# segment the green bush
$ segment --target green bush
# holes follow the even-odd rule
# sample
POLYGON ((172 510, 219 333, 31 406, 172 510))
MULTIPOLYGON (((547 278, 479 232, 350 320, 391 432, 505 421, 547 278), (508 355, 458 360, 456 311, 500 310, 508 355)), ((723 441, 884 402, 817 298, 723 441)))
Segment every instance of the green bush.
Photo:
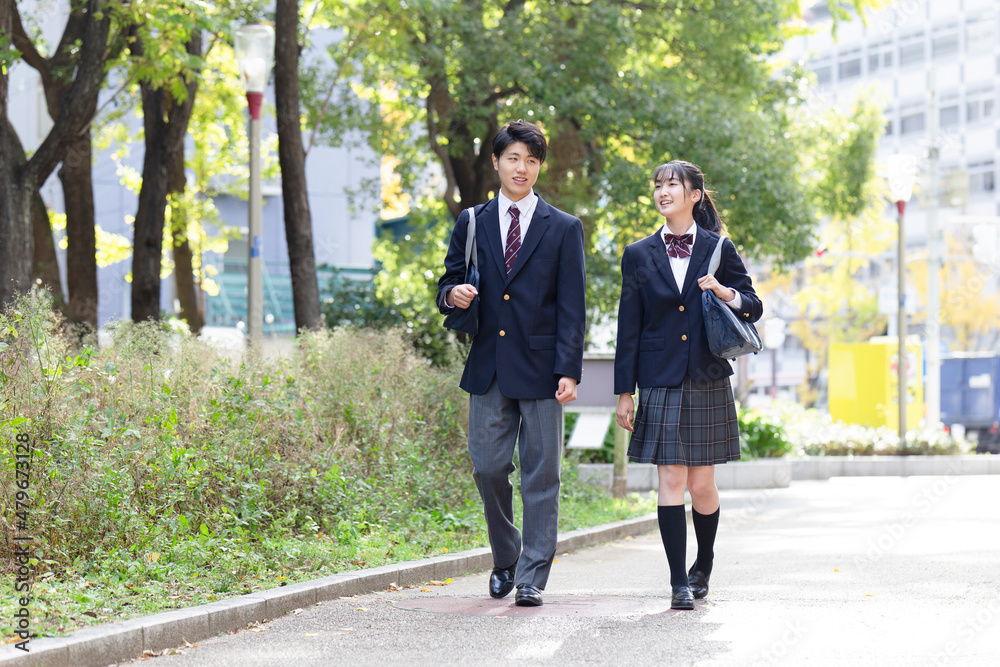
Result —
POLYGON ((739 419, 741 454, 744 459, 773 458, 785 456, 792 451, 792 445, 784 436, 781 422, 773 416, 765 412, 756 410, 740 410, 738 414, 739 419))
POLYGON ((973 447, 971 443, 944 430, 943 426, 918 428, 907 432, 905 447, 901 448, 897 431, 886 427, 870 427, 834 420, 829 414, 792 403, 783 403, 768 411, 772 420, 781 425, 783 436, 790 442, 793 453, 800 455, 942 455, 969 453, 973 447))
MULTIPOLYGON (((300 335, 288 359, 270 359, 248 352, 229 357, 204 342, 164 325, 123 323, 113 328, 111 345, 74 347, 44 294, 34 294, 0 314, 0 450, 5 473, 0 481, 0 539, 12 554, 16 529, 16 434, 32 436, 29 528, 32 538, 34 630, 49 634, 111 619, 130 617, 348 570, 487 545, 487 536, 467 450, 467 395, 459 389, 456 370, 440 369, 412 349, 406 331, 345 328, 300 335)), ((650 502, 610 499, 606 493, 579 488, 570 466, 562 490, 561 531, 651 512, 650 502)), ((15 597, 0 598, 0 617, 11 619, 15 597)), ((2 633, 9 637, 14 627, 0 623, 2 633)))

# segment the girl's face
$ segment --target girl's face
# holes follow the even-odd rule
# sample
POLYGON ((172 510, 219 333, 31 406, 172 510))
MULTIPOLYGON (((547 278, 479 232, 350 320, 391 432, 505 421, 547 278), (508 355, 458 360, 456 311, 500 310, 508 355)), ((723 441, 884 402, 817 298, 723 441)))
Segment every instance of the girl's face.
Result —
POLYGON ((655 183, 653 195, 654 203, 658 212, 665 217, 680 220, 693 219, 692 212, 695 204, 701 197, 701 190, 692 190, 681 178, 681 174, 676 171, 672 173, 668 171, 655 183))

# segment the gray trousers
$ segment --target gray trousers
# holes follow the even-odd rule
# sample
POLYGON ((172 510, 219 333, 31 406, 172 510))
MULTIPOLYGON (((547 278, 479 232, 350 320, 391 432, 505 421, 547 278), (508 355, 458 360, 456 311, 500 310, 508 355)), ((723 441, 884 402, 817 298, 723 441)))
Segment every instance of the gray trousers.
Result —
POLYGON ((494 378, 486 394, 470 396, 469 449, 474 468, 473 475, 482 499, 495 567, 508 568, 517 562, 516 585, 527 584, 544 590, 556 549, 561 457, 563 445, 563 409, 556 399, 510 399, 502 395, 494 378), (514 443, 518 443, 523 511, 522 532, 514 525, 513 506, 513 488, 508 476, 514 471, 513 457, 514 443))

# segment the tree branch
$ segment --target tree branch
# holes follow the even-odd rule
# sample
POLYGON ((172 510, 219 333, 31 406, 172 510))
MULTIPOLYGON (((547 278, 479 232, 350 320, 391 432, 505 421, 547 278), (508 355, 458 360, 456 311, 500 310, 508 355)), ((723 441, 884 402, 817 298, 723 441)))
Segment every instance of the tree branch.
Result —
POLYGON ((329 107, 333 94, 353 51, 360 41, 358 38, 350 43, 347 51, 338 67, 319 113, 313 124, 313 129, 310 135, 309 141, 304 152, 307 157, 313 146, 321 123, 329 107))
POLYGON ((460 207, 454 196, 457 183, 449 152, 447 147, 439 144, 437 127, 434 118, 435 113, 433 103, 434 85, 426 100, 426 116, 428 139, 432 149, 438 156, 444 170, 446 178, 446 188, 443 196, 446 204, 453 215, 457 216, 460 211, 460 207))
POLYGON ((47 87, 50 83, 51 75, 50 63, 36 48, 33 42, 27 35, 22 23, 16 1, 14 1, 12 14, 13 42, 14 46, 20 51, 25 62, 38 72, 42 79, 43 87, 47 87))

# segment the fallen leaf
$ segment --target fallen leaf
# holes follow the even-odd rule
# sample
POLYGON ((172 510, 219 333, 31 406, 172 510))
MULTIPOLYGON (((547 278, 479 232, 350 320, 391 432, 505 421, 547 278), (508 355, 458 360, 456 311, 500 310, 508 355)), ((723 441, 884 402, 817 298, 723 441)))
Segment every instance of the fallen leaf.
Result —
POLYGON ((428 582, 427 581, 428 585, 435 586, 444 586, 451 582, 449 581, 451 580, 446 581, 432 580, 428 582))
POLYGON ((297 608, 291 611, 291 613, 294 615, 300 615, 303 611, 303 609, 301 608, 297 608))
POLYGON ((314 637, 318 636, 318 633, 303 633, 302 636, 307 637, 314 637))
POLYGON ((352 600, 356 599, 356 596, 341 596, 340 599, 343 600, 352 600))
POLYGON ((837 569, 834 569, 831 571, 835 572, 839 572, 841 570, 837 569))
POLYGON ((390 591, 399 591, 400 587, 394 582, 390 583, 387 590, 390 591))
POLYGON ((431 590, 427 588, 422 588, 421 587, 420 592, 431 592, 431 590))
POLYGON ((359 611, 363 611, 363 612, 367 611, 367 608, 363 607, 357 607, 359 608, 355 608, 359 611))

